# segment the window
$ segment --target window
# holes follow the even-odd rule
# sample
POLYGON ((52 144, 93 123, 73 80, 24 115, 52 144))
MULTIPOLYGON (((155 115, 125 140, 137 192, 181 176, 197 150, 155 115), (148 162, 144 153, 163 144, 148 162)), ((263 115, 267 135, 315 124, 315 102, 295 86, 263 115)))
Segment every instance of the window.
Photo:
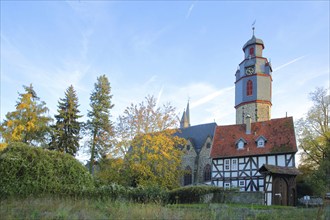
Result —
POLYGON ((187 168, 186 166, 184 177, 184 186, 189 185, 193 184, 192 183, 192 170, 189 165, 187 168))
POLYGON ((225 159, 225 166, 224 167, 226 171, 230 170, 230 160, 229 159, 225 159))
POLYGON ((188 143, 187 148, 188 152, 190 149, 190 145, 188 143))
POLYGON ((245 187, 245 181, 244 180, 240 180, 239 183, 240 188, 241 187, 245 187))
POLYGON ((207 164, 204 169, 204 182, 211 181, 211 168, 210 164, 207 164))
POLYGON ((249 55, 253 56, 254 54, 254 48, 252 46, 249 50, 249 55))
POLYGON ((251 96, 252 95, 253 85, 252 81, 250 80, 248 80, 247 85, 247 96, 251 96))
POLYGON ((233 170, 237 170, 237 159, 232 159, 231 169, 233 170))
POLYGON ((266 142, 262 139, 259 139, 257 143, 257 147, 264 147, 265 143, 266 142))
POLYGON ((230 183, 226 182, 228 183, 224 183, 224 187, 225 189, 229 189, 230 187, 230 183))
POLYGON ((209 143, 207 143, 206 148, 210 148, 211 146, 211 144, 209 143))
POLYGON ((237 145, 238 149, 243 149, 244 147, 244 142, 241 140, 240 140, 237 145))

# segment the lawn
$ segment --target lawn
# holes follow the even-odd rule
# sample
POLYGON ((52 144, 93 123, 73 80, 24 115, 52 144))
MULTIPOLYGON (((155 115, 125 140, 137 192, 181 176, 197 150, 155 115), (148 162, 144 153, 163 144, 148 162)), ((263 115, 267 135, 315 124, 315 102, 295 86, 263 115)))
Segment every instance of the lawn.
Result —
MULTIPOLYGON (((25 199, 9 199, 1 200, 0 205, 0 215, 1 219, 89 219, 270 219, 274 220, 279 219, 309 219, 307 220, 316 219, 318 212, 318 208, 302 208, 288 207, 272 206, 225 204, 183 204, 177 205, 143 204, 120 201, 108 201, 81 199, 76 200, 68 198, 27 198, 25 199)), ((322 211, 321 219, 330 219, 330 204, 322 211)))

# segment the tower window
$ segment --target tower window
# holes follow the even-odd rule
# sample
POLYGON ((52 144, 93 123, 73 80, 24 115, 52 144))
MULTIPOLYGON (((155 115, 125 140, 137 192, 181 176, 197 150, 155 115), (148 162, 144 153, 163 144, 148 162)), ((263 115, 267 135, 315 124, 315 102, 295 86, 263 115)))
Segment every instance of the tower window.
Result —
POLYGON ((247 85, 247 94, 246 92, 247 96, 251 96, 252 95, 253 85, 252 81, 250 80, 248 80, 247 85))
POLYGON ((249 50, 249 55, 252 56, 254 55, 254 48, 252 46, 249 50))

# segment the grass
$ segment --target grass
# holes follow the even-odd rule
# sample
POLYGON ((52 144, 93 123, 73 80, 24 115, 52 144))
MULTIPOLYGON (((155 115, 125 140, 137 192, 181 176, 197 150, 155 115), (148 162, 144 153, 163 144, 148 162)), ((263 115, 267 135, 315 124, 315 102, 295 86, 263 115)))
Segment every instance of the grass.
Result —
MULTIPOLYGON (((250 205, 224 204, 190 204, 164 205, 152 203, 148 204, 133 203, 125 201, 108 201, 81 199, 76 200, 68 198, 56 198, 44 197, 46 198, 6 199, 0 201, 0 215, 1 219, 76 219, 175 219, 261 219, 270 219, 274 220, 279 219, 310 219, 316 219, 318 208, 299 208, 291 207, 250 205)), ((330 216, 325 214, 330 212, 329 203, 320 219, 329 219, 330 216)))

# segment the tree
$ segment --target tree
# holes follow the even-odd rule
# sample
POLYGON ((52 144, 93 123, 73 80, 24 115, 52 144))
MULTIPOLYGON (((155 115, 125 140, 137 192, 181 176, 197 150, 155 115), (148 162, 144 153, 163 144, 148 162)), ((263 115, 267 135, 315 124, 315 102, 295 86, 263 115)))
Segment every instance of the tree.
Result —
POLYGON ((51 143, 51 148, 63 152, 68 153, 74 156, 79 149, 79 141, 81 138, 79 134, 80 133, 81 123, 77 120, 82 117, 79 113, 78 106, 79 108, 78 99, 76 93, 72 85, 65 91, 65 98, 61 99, 58 103, 58 115, 55 115, 56 120, 56 124, 54 126, 54 132, 53 139, 51 143))
POLYGON ((112 152, 112 157, 125 155, 125 165, 127 169, 124 174, 131 180, 131 185, 135 186, 140 185, 144 186, 151 185, 155 185, 170 189, 178 186, 181 173, 180 169, 182 152, 178 146, 184 145, 185 140, 181 138, 172 136, 176 131, 174 128, 179 124, 175 112, 175 108, 168 103, 161 107, 157 107, 156 100, 153 96, 146 96, 145 101, 137 105, 132 104, 126 108, 123 115, 119 117, 116 130, 117 142, 117 151, 112 152))
POLYGON ((134 182, 133 185, 142 186, 158 186, 167 189, 172 189, 179 186, 179 177, 183 174, 180 168, 181 162, 181 158, 183 153, 179 147, 185 144, 185 140, 176 136, 173 136, 175 130, 168 130, 170 129, 157 132, 137 135, 132 142, 131 152, 126 155, 129 162, 129 166, 132 174, 131 178, 134 182))
POLYGON ((325 154, 326 144, 330 139, 329 118, 330 97, 327 94, 327 90, 323 88, 317 88, 314 92, 310 93, 310 97, 314 104, 308 112, 305 119, 299 119, 297 125, 298 136, 298 140, 300 144, 300 148, 304 151, 303 159, 303 163, 307 164, 316 169, 325 158, 325 154))
POLYGON ((330 156, 330 140, 329 117, 330 97, 327 93, 327 90, 323 88, 317 88, 314 92, 310 93, 311 100, 313 101, 313 105, 308 112, 305 119, 299 119, 297 126, 297 134, 299 143, 299 147, 303 150, 301 162, 302 162, 298 168, 304 172, 304 181, 310 185, 316 194, 322 194, 327 190, 329 190, 330 182, 330 164, 329 160, 330 156))
POLYGON ((177 117, 175 112, 175 108, 169 103, 167 103, 161 107, 157 107, 156 99, 152 96, 145 97, 146 103, 142 102, 137 105, 132 104, 126 108, 123 115, 119 116, 117 125, 116 130, 117 142, 116 147, 117 145, 116 151, 112 154, 125 155, 131 145, 131 141, 138 135, 157 132, 177 127, 178 123, 177 117))
POLYGON ((95 159, 100 158, 105 155, 111 146, 114 134, 112 122, 110 120, 111 115, 110 112, 114 105, 111 102, 112 95, 111 94, 111 88, 108 79, 105 75, 103 75, 97 78, 97 83, 94 84, 94 90, 91 95, 90 99, 90 103, 91 109, 88 113, 89 120, 87 122, 87 129, 91 137, 91 139, 88 143, 91 155, 90 159, 90 163, 89 169, 92 174, 94 173, 93 166, 94 168, 95 159))
POLYGON ((0 129, 2 138, 4 139, 6 143, 17 142, 22 142, 31 145, 37 146, 46 144, 50 130, 49 123, 53 120, 45 114, 49 112, 48 111, 45 102, 41 101, 34 90, 32 84, 29 86, 23 86, 26 93, 19 93, 19 98, 17 102, 16 109, 15 111, 7 113, 4 121, 1 125, 0 129))

